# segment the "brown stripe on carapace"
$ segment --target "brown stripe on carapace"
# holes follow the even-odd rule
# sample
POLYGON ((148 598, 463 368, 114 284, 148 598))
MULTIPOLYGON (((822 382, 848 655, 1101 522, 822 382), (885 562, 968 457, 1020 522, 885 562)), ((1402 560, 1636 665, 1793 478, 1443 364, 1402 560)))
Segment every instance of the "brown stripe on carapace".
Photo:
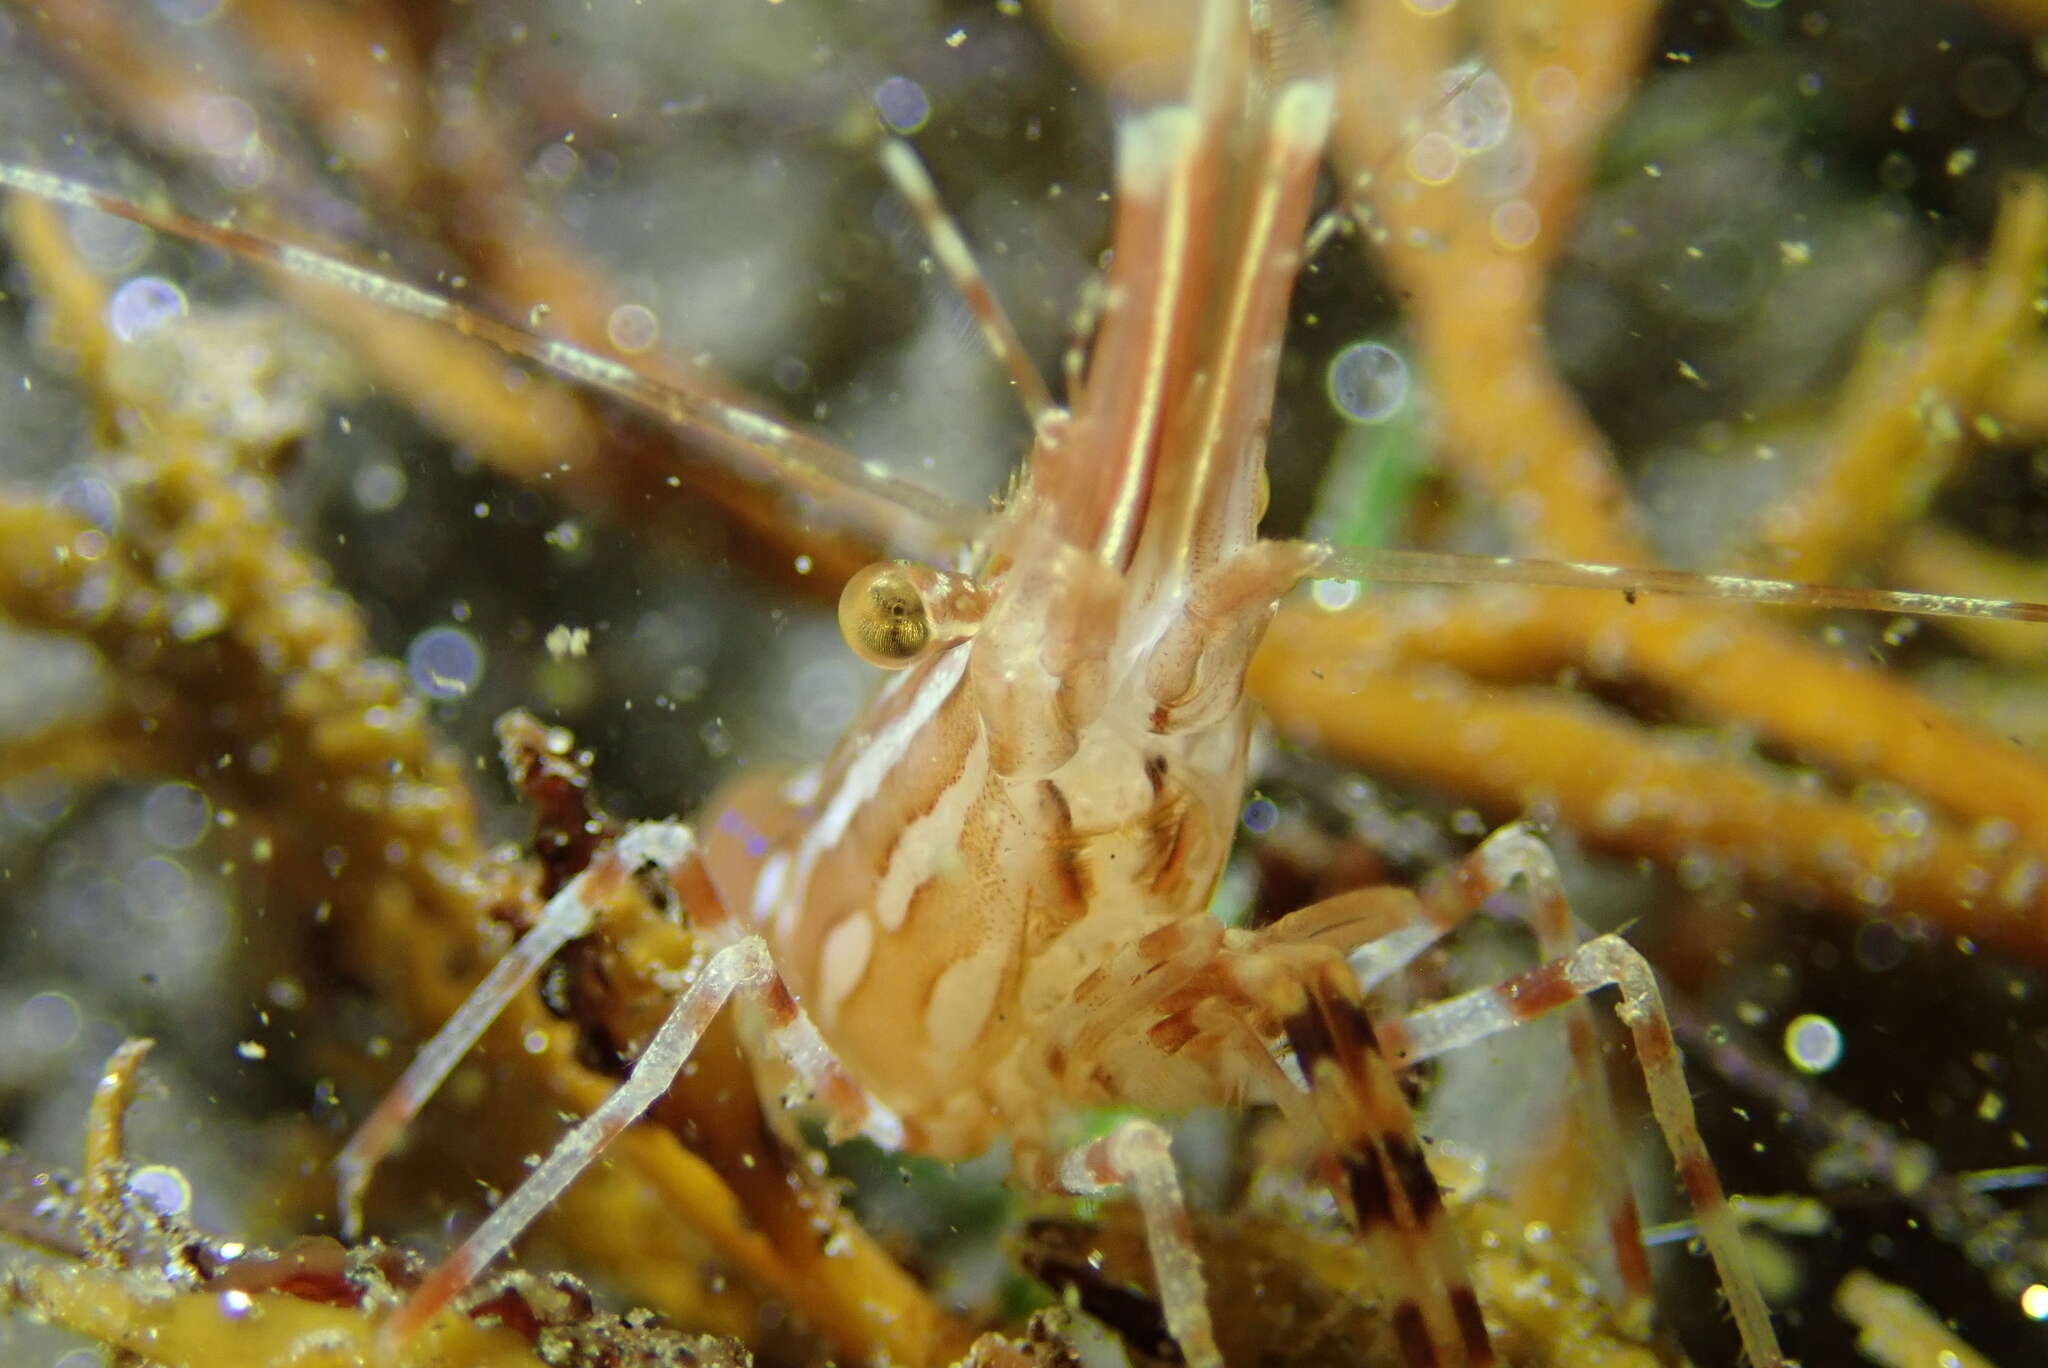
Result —
POLYGON ((1186 946, 1188 931, 1180 921, 1165 923, 1141 937, 1136 947, 1140 957, 1149 963, 1159 963, 1176 957, 1186 946))
POLYGON ((1483 1368, 1494 1361, 1494 1353, 1477 1296, 1470 1287, 1459 1286, 1450 1290, 1449 1298, 1469 1365, 1473 1368, 1483 1368))
POLYGON ((1369 1146, 1345 1153, 1339 1157, 1355 1211, 1357 1224, 1361 1233, 1395 1220, 1391 1187, 1383 1158, 1376 1147, 1369 1146))
POLYGON ((1184 880, 1184 870, 1191 845, 1187 835, 1191 813, 1183 806, 1174 811, 1170 827, 1163 821, 1151 827, 1149 834, 1150 853, 1147 860, 1157 867, 1150 888, 1154 894, 1166 893, 1184 880))
POLYGON ((1508 1006, 1517 1020, 1531 1020, 1579 997, 1579 992, 1567 979, 1562 963, 1545 965, 1502 983, 1494 990, 1497 997, 1508 1006))
POLYGON ((1165 755, 1153 754, 1147 756, 1144 763, 1145 772, 1155 800, 1160 800, 1164 795, 1169 764, 1165 755))
POLYGON ((1155 1023, 1147 1032, 1147 1039, 1163 1053, 1170 1055, 1175 1054, 1201 1033, 1192 1013, 1183 1011, 1172 1014, 1155 1023))
POLYGON ((1404 1301, 1393 1312, 1393 1324, 1405 1363, 1411 1368, 1435 1368, 1439 1361, 1423 1313, 1414 1301, 1404 1301))
POLYGON ((1039 789, 1051 819, 1049 846, 1059 887, 1061 905, 1067 921, 1077 919, 1086 913, 1092 893, 1091 881, 1081 859, 1074 832, 1071 804, 1055 780, 1049 779, 1040 780, 1039 789))
POLYGON ((1443 1204, 1440 1189, 1420 1150, 1406 1136, 1394 1135, 1385 1140, 1385 1149, 1394 1180, 1398 1183, 1418 1224, 1428 1222, 1440 1212, 1443 1204))
MULTIPOLYGON (((885 880, 900 845, 914 824, 932 813, 943 798, 964 777, 974 746, 971 740, 958 748, 953 763, 945 774, 927 785, 915 802, 890 815, 891 839, 877 844, 876 878, 885 880)), ((966 687, 967 676, 964 672, 961 679, 941 703, 924 729, 923 736, 950 736, 953 731, 946 714, 965 700, 971 705, 971 696, 966 687)), ((893 772, 900 773, 909 768, 899 764, 893 772)), ((916 692, 913 686, 901 691, 906 695, 916 692)))

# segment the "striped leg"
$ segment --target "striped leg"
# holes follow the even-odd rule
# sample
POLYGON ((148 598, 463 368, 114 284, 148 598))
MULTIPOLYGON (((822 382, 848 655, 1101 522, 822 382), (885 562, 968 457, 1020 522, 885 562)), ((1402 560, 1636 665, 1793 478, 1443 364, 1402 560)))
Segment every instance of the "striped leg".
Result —
POLYGON ((1784 1360, 1715 1169, 1700 1136, 1687 1086, 1653 971, 1639 953, 1616 935, 1596 938, 1562 958, 1490 988, 1461 995, 1382 1027, 1380 1041, 1399 1065, 1415 1063, 1516 1026, 1611 985, 1621 990, 1620 1017, 1633 1034, 1654 1114, 1673 1153, 1705 1243, 1716 1264, 1748 1359, 1755 1368, 1783 1368, 1784 1360))
MULTIPOLYGON (((1509 902, 1531 929, 1544 961, 1562 959, 1580 942, 1552 852, 1528 827, 1516 822, 1497 831, 1418 898, 1383 887, 1352 890, 1291 914, 1267 930, 1274 940, 1315 941, 1344 948, 1363 989, 1369 991, 1397 973, 1519 879, 1525 883, 1526 899, 1509 902)), ((1653 1307, 1653 1290, 1637 1205, 1616 1145, 1619 1132, 1593 1018, 1585 1003, 1565 1007, 1576 1139, 1602 1190, 1604 1221, 1619 1274, 1624 1322, 1647 1328, 1653 1307)))
POLYGON ((650 823, 633 827, 594 856, 590 864, 547 902, 536 921, 425 1046, 343 1147, 336 1161, 341 1232, 351 1242, 361 1234, 361 1200, 373 1173, 453 1069, 512 1000, 567 943, 588 933, 602 904, 640 867, 651 864, 673 877, 694 854, 695 840, 687 827, 674 823, 650 823))
POLYGON ((1119 1187, 1127 1189, 1140 1208, 1166 1323, 1188 1368, 1223 1368, 1210 1319, 1205 1285, 1188 1215, 1166 1133, 1154 1122, 1136 1118, 1123 1121, 1108 1135, 1070 1152, 1059 1166, 1059 1184, 1078 1195, 1094 1195, 1119 1187))
POLYGON ((1274 1010, 1309 1087, 1311 1099, 1331 1147, 1324 1175, 1385 1277, 1396 1335, 1410 1368, 1478 1368, 1494 1362, 1494 1354, 1461 1249, 1444 1213, 1441 1192, 1422 1152, 1405 1097, 1361 1001, 1355 978, 1341 959, 1317 957, 1297 975, 1251 986, 1274 1010))
MULTIPOLYGON (((750 935, 711 954, 635 1062, 631 1073, 598 1108, 576 1126, 443 1264, 436 1268, 383 1328, 380 1338, 391 1355, 485 1270, 611 1143, 669 1088, 722 1006, 737 993, 761 1011, 774 1046, 832 1114, 834 1130, 844 1134, 863 1133, 885 1147, 901 1148, 905 1140, 903 1123, 893 1112, 868 1098, 842 1069, 774 969, 766 942, 750 935)), ((677 881, 703 879, 696 861, 675 872, 677 881)))

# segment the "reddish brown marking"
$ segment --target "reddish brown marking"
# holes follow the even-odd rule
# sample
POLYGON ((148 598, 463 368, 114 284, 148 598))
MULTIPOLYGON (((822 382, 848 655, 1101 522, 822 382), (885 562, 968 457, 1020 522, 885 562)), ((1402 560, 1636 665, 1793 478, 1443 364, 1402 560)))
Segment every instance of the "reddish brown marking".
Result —
POLYGON ((1138 942, 1136 948, 1139 955, 1149 963, 1158 963, 1175 958, 1185 946, 1187 933, 1181 922, 1169 922, 1144 935, 1138 942))
POLYGON ((1468 1362, 1474 1368, 1483 1368, 1494 1361, 1494 1353, 1477 1296, 1470 1287, 1458 1287, 1451 1290, 1450 1297, 1453 1314, 1458 1326, 1468 1362))
POLYGON ((1060 904, 1067 915, 1062 921, 1073 921, 1086 913, 1092 894, 1091 881, 1081 860, 1072 822, 1071 805, 1055 780, 1040 780, 1039 789, 1052 816, 1050 848, 1060 894, 1060 904))
POLYGON ((1169 764, 1165 756, 1155 754, 1146 756, 1145 765, 1145 773, 1155 801, 1162 800, 1166 789, 1166 780, 1169 764))
POLYGON ((1404 1360, 1412 1368, 1435 1368, 1439 1361, 1422 1312, 1418 1305, 1412 1301, 1404 1301, 1395 1309, 1393 1323, 1404 1360))
POLYGON ((1709 1159, 1702 1153, 1693 1153, 1680 1157, 1678 1165, 1681 1178, 1693 1205, 1702 1213, 1710 1213, 1721 1207, 1725 1200, 1717 1173, 1709 1159))
POLYGON ((1609 1217, 1609 1233, 1614 1249, 1623 1286, 1633 1292, 1650 1288, 1652 1277, 1640 1229, 1640 1215, 1633 1193, 1624 1191, 1619 1204, 1609 1217))
POLYGON ((1377 1148, 1369 1147, 1340 1156, 1346 1187, 1354 1207, 1356 1224, 1362 1233, 1380 1225, 1393 1223, 1396 1215, 1392 1200, 1392 1190, 1383 1160, 1377 1148))
POLYGON ((1053 1076, 1058 1077, 1065 1075, 1068 1063, 1068 1057, 1064 1046, 1055 1042, 1046 1051, 1045 1059, 1048 1069, 1053 1076))
POLYGON ((1157 863, 1157 870, 1151 884, 1153 894, 1164 894, 1185 878, 1184 871, 1191 844, 1188 835, 1191 814, 1183 808, 1177 811, 1171 827, 1155 826, 1151 833, 1156 853, 1152 857, 1157 863))
POLYGON ((670 876, 669 886, 678 906, 683 911, 691 927, 707 928, 719 925, 731 919, 729 911, 711 883, 702 860, 693 855, 670 876))
POLYGON ((1388 1138, 1385 1144, 1387 1159, 1394 1181, 1399 1185, 1418 1224, 1429 1222, 1441 1211, 1443 1203, 1441 1193, 1423 1155, 1407 1137, 1396 1135, 1388 1138))
POLYGON ((1283 1030, 1304 1075, 1313 1082, 1319 1062, 1336 1059, 1335 1041, 1321 1012, 1312 1004, 1287 1016, 1283 1023, 1283 1030))
POLYGON ((1177 1012, 1155 1023, 1147 1032, 1147 1037, 1156 1048, 1169 1055, 1175 1054, 1201 1033, 1191 1012, 1177 1012))
MULTIPOLYGON (((885 878, 900 844, 914 823, 931 814, 945 795, 965 774, 971 746, 956 747, 955 762, 950 772, 941 780, 928 786, 916 805, 906 807, 891 818, 892 833, 888 842, 878 843, 879 857, 874 868, 877 879, 885 878)), ((952 730, 941 721, 957 700, 965 696, 961 685, 957 685, 941 704, 927 728, 936 728, 939 736, 949 736, 952 730)), ((907 698, 914 690, 906 689, 902 692, 907 698)))
POLYGON ((1396 1020, 1380 1027, 1378 1033, 1380 1047, 1389 1059, 1398 1065, 1406 1061, 1412 1049, 1412 1043, 1404 1026, 1396 1020))
POLYGON ((1668 1028, 1660 1018, 1652 1016, 1637 1025, 1634 1032, 1641 1064, 1646 1071, 1653 1071, 1670 1065, 1676 1053, 1676 1047, 1668 1028))
POLYGON ((761 1000, 772 1027, 780 1028, 794 1021, 798 1013, 798 1006, 779 974, 772 974, 762 990, 761 1000))
MULTIPOLYGON (((1323 996, 1324 1008, 1332 1023, 1342 1048, 1378 1050, 1378 1036, 1372 1020, 1356 997, 1351 983, 1339 981, 1328 985, 1323 996)), ((1348 975, 1348 970, 1337 971, 1348 975)))
POLYGON ((1580 997, 1578 990, 1567 980, 1562 964, 1550 964, 1520 975, 1501 984, 1494 991, 1519 1020, 1531 1020, 1580 997))

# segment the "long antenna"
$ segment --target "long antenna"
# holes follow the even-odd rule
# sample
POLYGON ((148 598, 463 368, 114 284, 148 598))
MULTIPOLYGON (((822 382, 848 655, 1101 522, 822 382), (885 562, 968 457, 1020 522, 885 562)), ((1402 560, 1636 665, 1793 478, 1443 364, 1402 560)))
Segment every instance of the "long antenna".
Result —
MULTIPOLYGON (((865 462, 764 412, 718 398, 684 392, 619 362, 566 342, 540 337, 462 303, 322 253, 160 207, 149 207, 64 177, 0 161, 0 185, 50 201, 102 212, 359 295, 372 302, 450 327, 557 374, 606 393, 657 419, 713 439, 739 472, 829 500, 856 499, 867 511, 870 527, 890 529, 912 544, 969 544, 981 530, 983 515, 865 462)), ((1731 575, 1398 549, 1331 547, 1313 574, 1320 579, 1438 585, 1501 584, 1699 597, 1809 609, 1839 609, 1929 617, 2048 623, 2048 604, 1946 594, 1816 585, 1731 575)))
POLYGON ((1413 584, 1458 585, 1485 583, 1602 590, 1631 598, 1643 593, 1706 598, 1811 609, 1841 609, 1940 618, 1963 618, 2048 623, 2048 604, 1933 593, 1815 585, 1778 580, 1671 570, 1393 549, 1334 548, 1312 573, 1315 578, 1413 584))
POLYGON ((0 185, 60 204, 94 210, 225 251, 312 282, 347 290, 379 305, 452 328, 562 376, 604 392, 661 421, 712 437, 740 473, 833 501, 850 497, 864 505, 877 526, 912 533, 910 540, 966 543, 978 533, 983 517, 916 484, 898 478, 768 414, 718 398, 687 393, 614 360, 566 342, 539 336, 450 298, 359 267, 336 256, 205 221, 168 208, 146 206, 66 178, 19 165, 0 163, 0 185))

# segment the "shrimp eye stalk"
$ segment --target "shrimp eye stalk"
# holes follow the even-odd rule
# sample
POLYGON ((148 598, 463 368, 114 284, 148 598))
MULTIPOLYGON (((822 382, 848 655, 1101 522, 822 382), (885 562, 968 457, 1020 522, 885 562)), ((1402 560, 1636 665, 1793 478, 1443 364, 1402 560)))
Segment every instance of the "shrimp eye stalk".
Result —
POLYGON ((847 581, 839 602, 838 619, 842 635, 855 654, 868 664, 891 670, 909 667, 973 635, 987 606, 984 590, 970 578, 910 562, 880 562, 864 568, 847 581))

